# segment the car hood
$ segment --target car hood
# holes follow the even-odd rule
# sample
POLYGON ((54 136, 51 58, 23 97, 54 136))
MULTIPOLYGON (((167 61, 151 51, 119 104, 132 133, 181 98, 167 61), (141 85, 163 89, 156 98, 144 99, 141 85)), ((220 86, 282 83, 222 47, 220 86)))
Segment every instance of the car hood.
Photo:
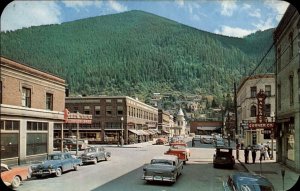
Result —
POLYGON ((44 167, 48 168, 49 165, 56 166, 54 165, 60 164, 61 161, 59 160, 46 160, 48 161, 43 161, 42 163, 34 165, 33 167, 38 168, 46 168, 44 167))

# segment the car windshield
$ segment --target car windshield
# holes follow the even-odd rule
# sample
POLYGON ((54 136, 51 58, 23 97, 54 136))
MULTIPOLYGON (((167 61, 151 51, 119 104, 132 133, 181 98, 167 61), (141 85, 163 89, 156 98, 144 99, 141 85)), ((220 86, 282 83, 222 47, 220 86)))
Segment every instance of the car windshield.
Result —
POLYGON ((47 160, 60 160, 61 158, 61 156, 59 155, 48 155, 47 160))
POLYGON ((84 150, 84 153, 95 152, 96 152, 96 148, 94 148, 90 147, 92 148, 88 148, 84 150))
POLYGON ((172 161, 160 159, 153 159, 152 161, 151 159, 151 164, 159 164, 162 165, 160 164, 167 165, 171 165, 174 163, 172 161))
POLYGON ((268 186, 258 185, 252 184, 254 185, 249 185, 243 184, 245 185, 241 185, 241 191, 258 191, 256 190, 265 191, 273 191, 273 188, 268 186))
POLYGON ((185 149, 187 148, 183 145, 173 145, 172 144, 171 149, 180 150, 185 149))

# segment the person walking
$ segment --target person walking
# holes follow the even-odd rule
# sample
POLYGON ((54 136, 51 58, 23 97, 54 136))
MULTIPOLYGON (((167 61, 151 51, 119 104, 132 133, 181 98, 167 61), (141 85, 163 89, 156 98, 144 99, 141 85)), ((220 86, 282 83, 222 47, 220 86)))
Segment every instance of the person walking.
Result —
POLYGON ((252 163, 255 164, 256 156, 256 151, 254 147, 253 146, 251 150, 252 156, 252 163))
POLYGON ((270 159, 268 152, 268 149, 266 145, 264 148, 264 151, 265 159, 268 160, 270 159))
POLYGON ((249 149, 247 146, 244 151, 244 153, 245 163, 248 164, 249 153, 249 149))
POLYGON ((265 155, 265 150, 263 145, 261 145, 260 150, 260 160, 265 160, 266 156, 265 155))

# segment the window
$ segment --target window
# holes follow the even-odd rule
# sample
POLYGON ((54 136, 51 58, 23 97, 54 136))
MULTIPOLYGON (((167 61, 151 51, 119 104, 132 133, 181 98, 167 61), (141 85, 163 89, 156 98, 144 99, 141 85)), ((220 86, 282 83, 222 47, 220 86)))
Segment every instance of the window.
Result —
POLYGON ((117 99, 117 103, 122 103, 124 101, 121 99, 117 99))
POLYGON ((53 110, 53 94, 50 93, 46 93, 46 110, 53 110))
POLYGON ((6 120, 2 121, 1 122, 1 128, 2 130, 11 131, 19 131, 20 127, 20 121, 6 120))
POLYGON ((47 140, 48 138, 47 133, 27 133, 27 147, 26 154, 29 155, 33 155, 38 154, 47 153, 47 144, 48 144, 47 140))
POLYGON ((290 75, 289 80, 289 87, 290 101, 290 105, 293 105, 294 103, 293 97, 294 93, 293 82, 293 75, 290 75))
POLYGON ((271 111, 271 104, 265 104, 265 115, 266 117, 270 117, 271 111))
POLYGON ((79 108, 80 107, 76 106, 74 108, 74 113, 77 113, 79 110, 79 108))
POLYGON ((22 106, 25 107, 29 107, 30 109, 31 105, 31 89, 23 87, 22 90, 22 106))
POLYGON ((293 33, 292 31, 289 35, 289 42, 290 46, 289 53, 289 59, 291 60, 293 57, 293 48, 294 50, 293 45, 293 33))
POLYGON ((112 115, 112 106, 106 106, 106 115, 110 115, 108 116, 112 115))
POLYGON ((270 97, 271 95, 271 85, 265 85, 265 93, 267 97, 270 97))
POLYGON ((48 131, 48 123, 44 122, 34 122, 28 121, 27 124, 27 131, 48 131))
POLYGON ((117 106, 117 115, 123 115, 123 106, 117 106))
POLYGON ((257 93, 257 87, 255 86, 250 88, 251 94, 251 98, 255 98, 257 93))
POLYGON ((277 51, 277 66, 278 72, 281 68, 281 48, 279 47, 277 51))
POLYGON ((0 138, 1 144, 1 157, 2 159, 7 158, 18 157, 19 138, 19 133, 2 133, 0 134, 1 140, 0 138))
POLYGON ((100 115, 101 113, 101 107, 99 106, 95 106, 95 115, 100 115))
POLYGON ((256 106, 252 105, 254 106, 251 106, 251 112, 250 117, 256 117, 256 106))
POLYGON ((111 99, 106 99, 106 103, 111 103, 111 99))
POLYGON ((90 106, 84 106, 84 114, 90 114, 90 106))
POLYGON ((281 110, 281 86, 282 85, 278 84, 278 93, 277 91, 278 95, 278 100, 277 105, 278 103, 278 109, 281 110))

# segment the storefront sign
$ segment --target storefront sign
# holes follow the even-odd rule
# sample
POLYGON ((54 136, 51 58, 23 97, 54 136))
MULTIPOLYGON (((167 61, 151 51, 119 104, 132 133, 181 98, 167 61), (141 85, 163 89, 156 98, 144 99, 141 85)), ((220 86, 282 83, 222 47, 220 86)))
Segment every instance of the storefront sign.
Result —
POLYGON ((66 110, 65 108, 64 113, 64 117, 65 123, 69 123, 82 124, 92 124, 92 115, 83 114, 79 113, 70 113, 67 108, 66 110))
POLYGON ((256 123, 264 123, 265 121, 265 102, 266 96, 264 92, 262 91, 264 90, 260 90, 256 97, 257 97, 258 107, 258 112, 256 118, 256 123))
POLYGON ((264 130, 266 129, 260 131, 262 132, 260 133, 265 134, 271 134, 272 132, 272 130, 264 130))
POLYGON ((275 123, 269 122, 265 122, 267 123, 249 123, 248 125, 249 129, 273 129, 275 127, 275 123))

